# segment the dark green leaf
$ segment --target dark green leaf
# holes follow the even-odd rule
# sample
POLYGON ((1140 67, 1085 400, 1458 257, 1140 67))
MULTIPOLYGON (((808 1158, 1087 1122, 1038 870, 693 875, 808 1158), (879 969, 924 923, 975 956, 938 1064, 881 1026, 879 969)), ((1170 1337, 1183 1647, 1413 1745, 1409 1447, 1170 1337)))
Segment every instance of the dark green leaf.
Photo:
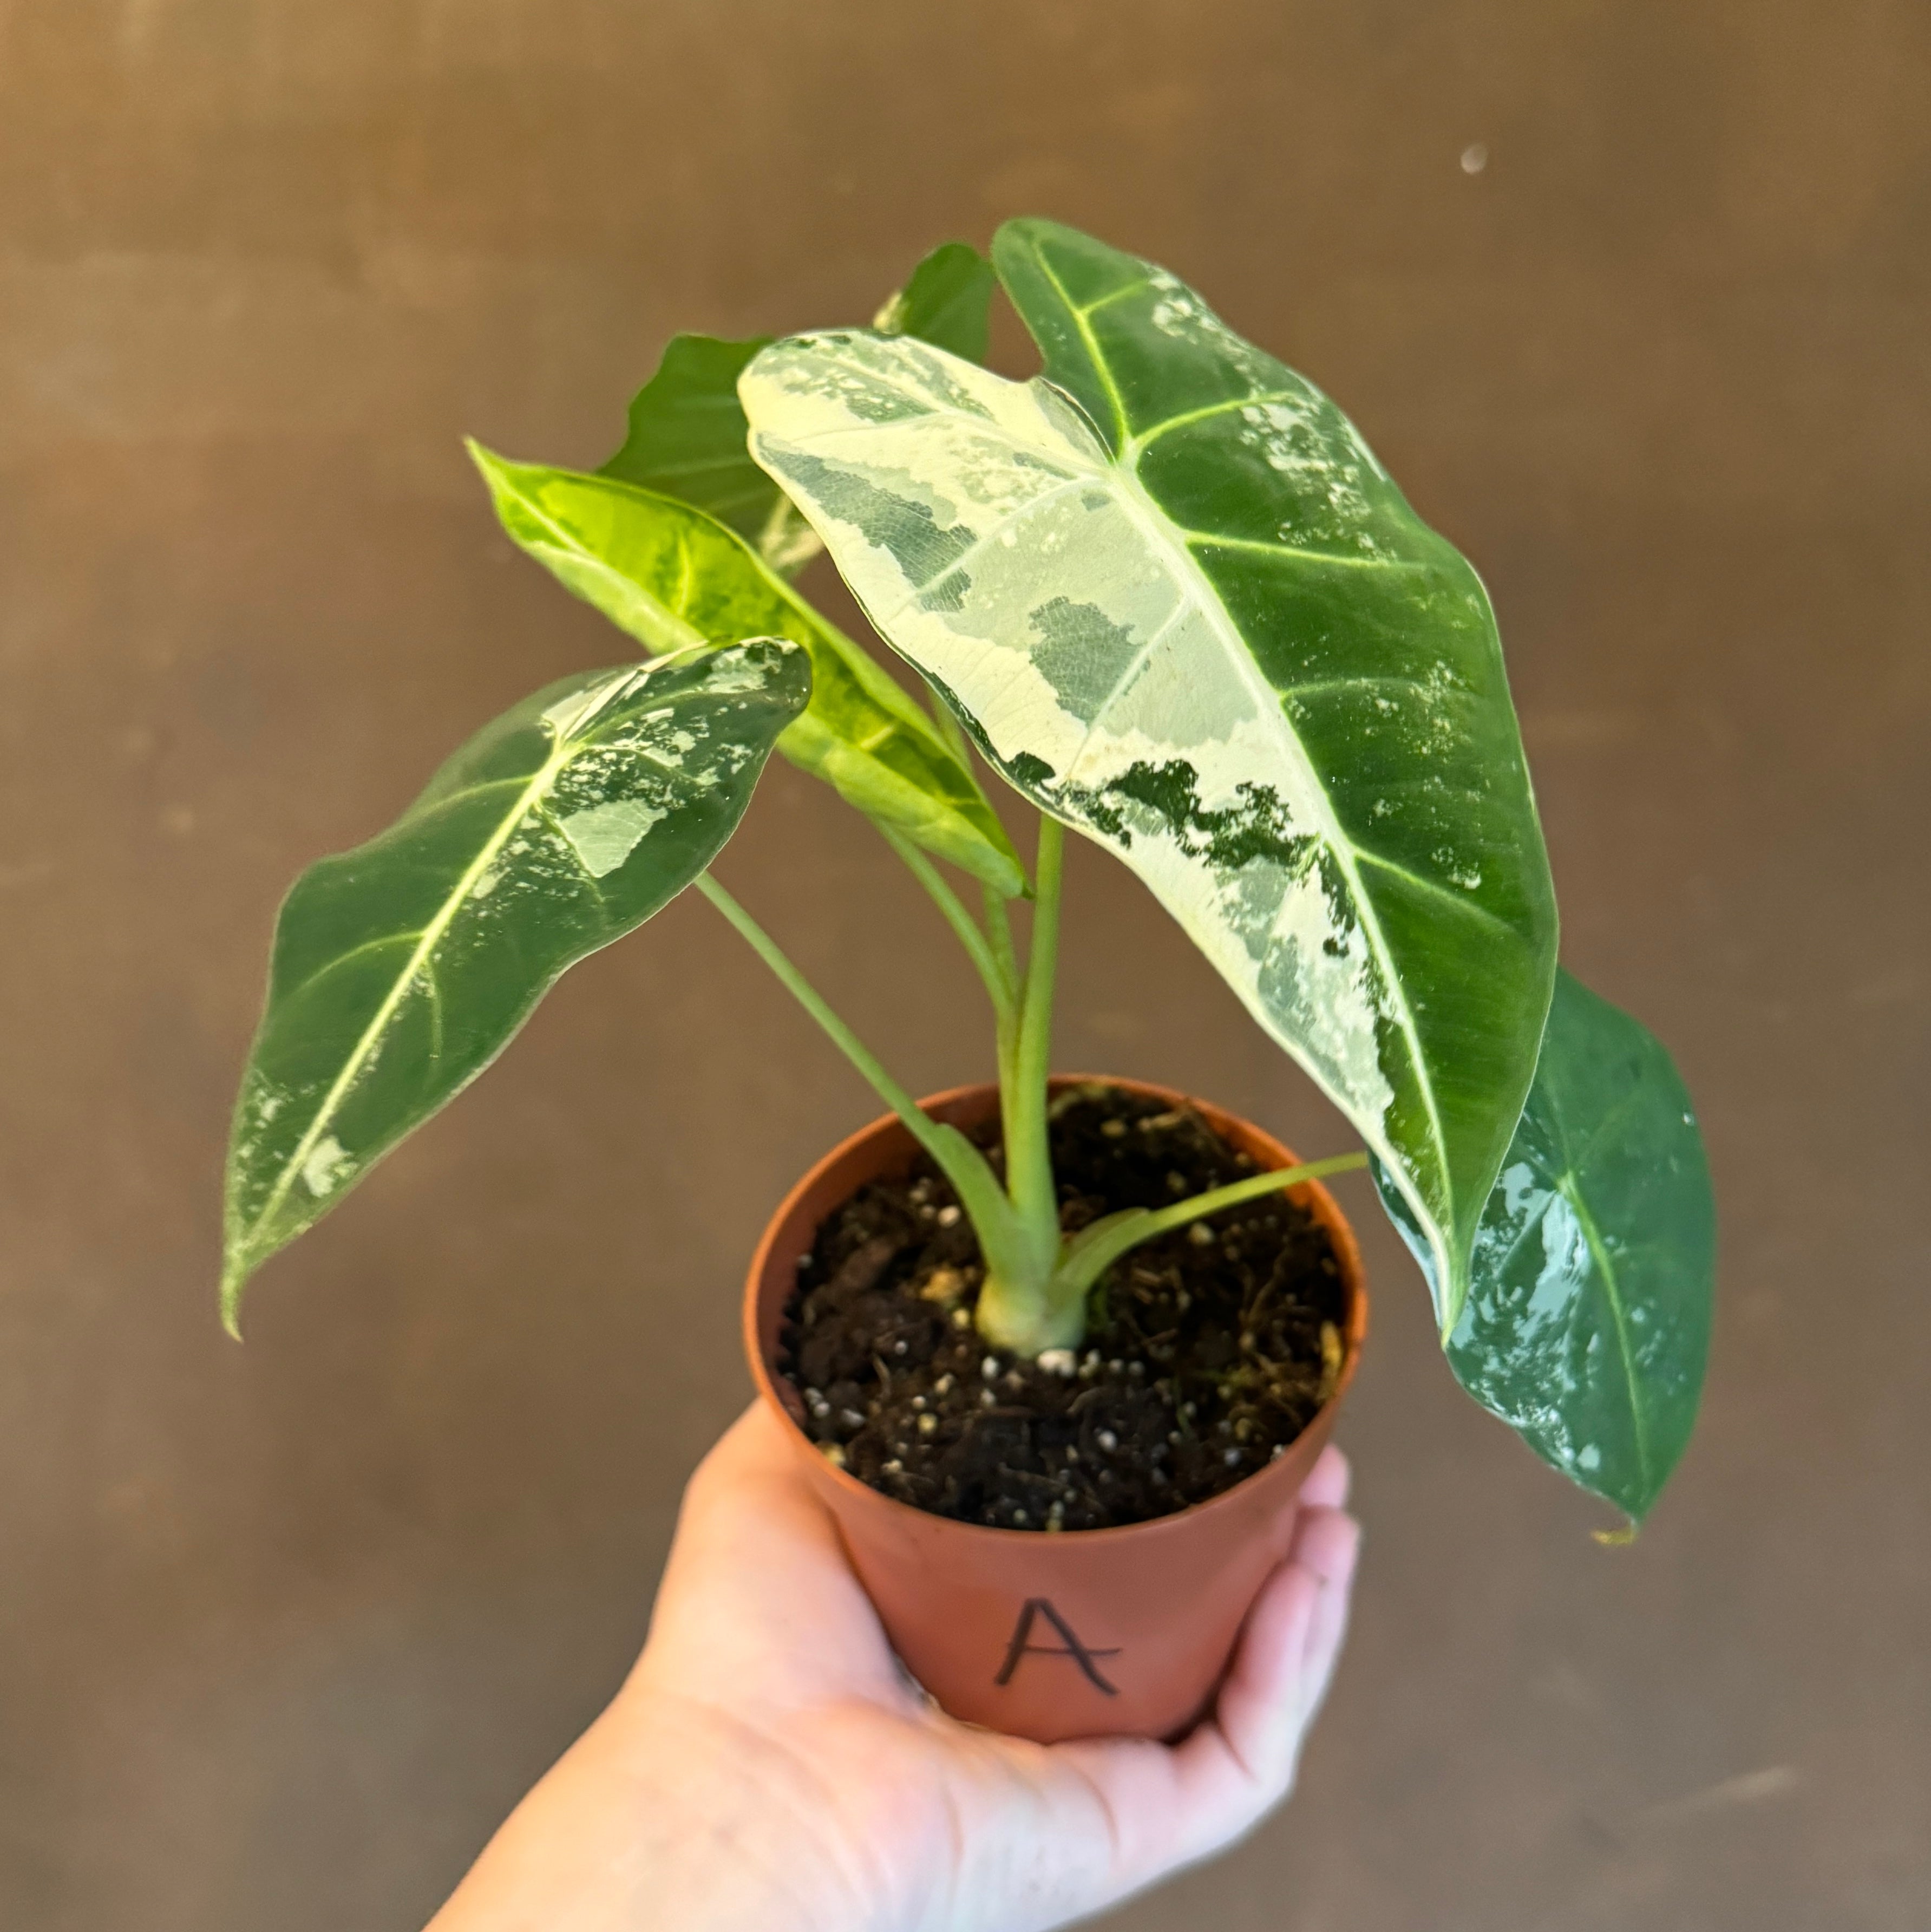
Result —
POLYGON ((567 678, 492 723, 448 762, 400 820, 370 843, 311 866, 289 894, 277 922, 266 1010, 244 1074, 228 1158, 223 1310, 231 1327, 248 1275, 335 1204, 372 1165, 489 1064, 564 969, 646 920, 704 870, 738 824, 773 742, 808 697, 808 658, 792 643, 772 640, 567 678))
POLYGON ((920 262, 905 286, 882 308, 873 325, 881 332, 916 338, 975 363, 982 363, 988 351, 990 299, 995 280, 991 263, 967 244, 955 242, 941 244, 920 262))
POLYGON ((971 773, 942 741, 930 718, 877 663, 763 566, 742 540, 689 506, 617 481, 503 459, 471 444, 507 533, 571 589, 652 652, 758 636, 784 636, 804 646, 813 660, 811 706, 780 740, 779 748, 797 764, 829 782, 851 803, 1010 896, 1024 890, 1024 870, 971 773))
MULTIPOLYGON (((792 575, 821 548, 814 532, 767 475, 751 460, 746 446, 748 425, 736 388, 742 368, 772 338, 730 340, 695 334, 679 334, 667 345, 658 370, 631 401, 626 441, 598 473, 668 495, 706 512, 745 539, 774 572, 792 575)), ((913 334, 976 361, 985 356, 992 274, 991 265, 967 244, 949 243, 929 254, 881 312, 877 326, 889 332, 913 334)))
MULTIPOLYGON (((1711 1323, 1715 1214, 1702 1143, 1688 1096, 1666 1049, 1639 1022, 1560 973, 1534 1084, 1475 1240, 1471 1294, 1447 1346, 1456 1376, 1477 1400, 1512 1426, 1543 1459, 1639 1520, 1648 1512, 1685 1448, 1696 1418, 1711 1323)), ((1402 1202, 1378 1172, 1384 1203, 1426 1270, 1432 1260, 1402 1202)))
POLYGON ((732 341, 696 334, 679 334, 668 344, 658 370, 631 401, 626 441, 598 473, 653 490, 704 510, 745 540, 773 571, 793 573, 820 549, 817 538, 784 496, 750 458, 746 447, 747 424, 735 386, 744 365, 771 338, 732 341))
POLYGON ((1459 1316, 1474 1234, 1528 1089, 1555 965, 1555 900, 1492 614, 1479 579, 1451 546, 1422 523, 1340 410, 1300 376, 1235 335, 1171 274, 1051 224, 1024 221, 1001 230, 993 254, 1003 284, 1046 355, 1046 379, 1016 385, 916 343, 854 331, 796 338, 760 352, 740 379, 757 455, 811 518, 874 625, 954 704, 995 766, 1030 800, 1116 852, 1167 905, 1273 1036, 1299 1059, 1390 1167, 1437 1254, 1444 1331, 1459 1316))

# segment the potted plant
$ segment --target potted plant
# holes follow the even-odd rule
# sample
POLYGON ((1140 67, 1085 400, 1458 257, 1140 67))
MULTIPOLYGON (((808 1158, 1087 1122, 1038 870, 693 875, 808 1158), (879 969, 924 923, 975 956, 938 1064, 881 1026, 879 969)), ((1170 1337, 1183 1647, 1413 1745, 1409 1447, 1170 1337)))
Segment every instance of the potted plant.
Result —
POLYGON ((1033 1736, 1176 1728, 1201 1706, 1271 1562, 1366 1332, 1366 1297, 1351 1234, 1319 1178, 1363 1164, 1423 1269, 1452 1372, 1546 1460, 1639 1522, 1687 1442, 1708 1342, 1714 1223, 1699 1130, 1669 1056, 1644 1028, 1558 969, 1556 904, 1492 611, 1471 566, 1420 519, 1339 410, 1161 268, 1048 221, 1004 226, 988 260, 955 243, 928 256, 870 327, 742 343, 680 335, 632 405, 627 440, 595 475, 474 454, 508 533, 647 653, 546 688, 472 738, 388 832, 304 873, 280 914, 266 1010, 242 1082, 228 1171, 223 1316, 232 1328, 247 1278, 494 1058, 559 974, 694 884, 766 962, 892 1111, 815 1168, 775 1216, 751 1270, 745 1315, 753 1370, 831 1508, 901 1654, 949 1709, 1033 1736), (916 1102, 709 872, 774 748, 829 782, 880 830, 966 948, 991 1006, 998 1082, 916 1102), (1303 1164, 1256 1129, 1177 1094, 1051 1071, 1062 848, 1070 826, 1129 866, 1359 1133, 1366 1148, 1303 1164), (928 709, 802 598, 790 580, 822 544, 881 637, 925 681, 928 709), (982 366, 995 279, 1040 347, 1042 374, 1011 382, 982 366), (973 752, 1039 814, 1030 869, 980 789, 973 752))

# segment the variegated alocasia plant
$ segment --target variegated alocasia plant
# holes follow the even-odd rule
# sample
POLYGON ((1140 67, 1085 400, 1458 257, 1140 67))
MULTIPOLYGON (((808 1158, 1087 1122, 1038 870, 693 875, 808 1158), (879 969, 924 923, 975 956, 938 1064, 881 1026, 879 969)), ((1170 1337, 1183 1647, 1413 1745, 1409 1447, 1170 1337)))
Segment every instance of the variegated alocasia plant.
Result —
POLYGON ((1548 1461, 1640 1519, 1682 1452, 1700 1389, 1714 1260, 1709 1186, 1695 1120, 1667 1054, 1636 1023, 1557 973, 1555 902, 1492 610, 1474 572, 1415 514, 1351 424, 1306 380, 1235 334, 1168 272, 1051 223, 1018 220, 1000 230, 989 262, 958 243, 930 256, 869 328, 736 343, 679 336, 632 406, 628 440, 595 475, 475 454, 508 533, 651 656, 539 694, 473 740, 389 833, 304 875, 282 914, 268 1009, 243 1086, 230 1161, 224 1307, 232 1324, 246 1277, 499 1052, 556 974, 694 883, 764 958, 948 1174, 971 1217, 988 1266, 976 1318, 992 1342, 1033 1354, 1078 1341, 1093 1287, 1135 1244, 1244 1197, 1372 1161, 1384 1202, 1421 1262, 1455 1374, 1548 1461), (1064 826, 1112 850, 1174 914, 1255 1017, 1353 1122, 1367 1149, 1061 1235, 1045 1106, 1064 826), (963 1136, 930 1120, 706 868, 775 747, 869 817, 934 899, 982 976, 995 1015, 1005 1155, 1003 1177, 963 1136), (880 634, 934 694, 928 712, 796 591, 790 576, 822 544, 880 634), (1043 352, 1041 375, 1015 382, 981 367, 994 275, 1043 352), (970 745, 1041 814, 1030 880, 973 776, 970 745), (969 910, 935 860, 974 880, 982 910, 969 910), (1033 902, 1023 960, 1008 910, 1033 902))

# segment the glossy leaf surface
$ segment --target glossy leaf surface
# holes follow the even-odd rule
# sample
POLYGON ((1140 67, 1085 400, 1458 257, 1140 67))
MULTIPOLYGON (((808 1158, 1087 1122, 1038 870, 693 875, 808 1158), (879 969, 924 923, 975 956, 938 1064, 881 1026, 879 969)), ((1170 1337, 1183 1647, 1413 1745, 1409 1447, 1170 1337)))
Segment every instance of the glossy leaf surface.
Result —
POLYGON ((1437 1256, 1444 1330, 1460 1314, 1470 1245, 1531 1080, 1555 966, 1554 898, 1492 614, 1479 580, 1453 548, 1423 524, 1341 412, 1300 376, 1235 335, 1171 274, 1053 224, 1024 221, 1002 229, 993 254, 1002 280, 1045 355, 1045 379, 1015 384, 916 343, 853 331, 791 338, 760 353, 740 380, 757 456, 811 519, 874 624, 951 701, 1000 772, 1037 804, 1115 851, 1174 914, 1264 1027, 1333 1096, 1395 1174, 1437 1256))
POLYGON ((879 664, 763 565, 743 541, 689 505, 611 479, 502 458, 471 445, 508 535, 652 654, 765 635, 789 638, 811 654, 811 703, 780 740, 779 748, 796 764, 829 782, 847 801, 1010 896, 1024 888, 1024 869, 972 774, 942 740, 931 720, 879 664))
POLYGON ((228 1163, 223 1310, 232 1327, 243 1286, 254 1269, 332 1207, 385 1154, 493 1060, 564 969, 646 920, 703 871, 736 827, 777 735, 805 706, 811 675, 806 653, 787 641, 765 640, 661 662, 582 674, 547 688, 487 727, 445 764, 401 820, 371 842, 309 868, 285 901, 277 921, 266 1010, 246 1066, 228 1163))
MULTIPOLYGON (((1648 1512, 1687 1444, 1697 1412, 1711 1328, 1714 1269, 1714 1209, 1702 1142, 1687 1093, 1666 1049, 1640 1023, 1560 973, 1534 1082, 1474 1244, 1471 1294, 1447 1345, 1454 1372, 1476 1400, 1512 1426, 1543 1459, 1639 1520, 1648 1512)), ((1385 1202, 1426 1270, 1433 1262, 1402 1203, 1378 1174, 1385 1202)))
MULTIPOLYGON (((770 337, 733 340, 688 332, 672 338, 657 370, 631 403, 627 440, 598 473, 670 496, 708 512, 748 542, 769 568, 781 574, 793 574, 821 548, 814 533, 747 451, 748 425, 736 388, 742 368, 770 337)), ((976 362, 984 358, 993 275, 990 263, 967 244, 949 242, 931 252, 882 309, 874 326, 884 332, 914 335, 976 362)))

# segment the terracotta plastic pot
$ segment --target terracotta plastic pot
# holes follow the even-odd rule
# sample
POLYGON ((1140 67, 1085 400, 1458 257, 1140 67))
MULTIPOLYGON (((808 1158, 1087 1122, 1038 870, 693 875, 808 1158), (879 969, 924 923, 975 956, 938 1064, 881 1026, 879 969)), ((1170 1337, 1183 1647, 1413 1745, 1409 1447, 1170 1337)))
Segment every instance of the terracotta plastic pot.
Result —
MULTIPOLYGON (((886 1116, 831 1151, 793 1189, 769 1226, 750 1268, 745 1311, 745 1342, 759 1391, 783 1421, 809 1480, 835 1516, 855 1568, 902 1660, 946 1710, 961 1719, 1043 1742, 1098 1734, 1173 1736, 1190 1725, 1209 1705, 1258 1590, 1288 1546, 1299 1491, 1329 1436, 1365 1337, 1369 1301, 1354 1233, 1328 1192, 1315 1182, 1291 1191, 1328 1228, 1348 1289, 1345 1359, 1334 1395, 1302 1435, 1270 1464, 1212 1500, 1155 1520, 1122 1528, 1054 1534, 992 1528, 943 1519, 890 1498, 829 1464, 801 1429, 801 1398, 774 1370, 779 1328, 798 1265, 823 1218, 868 1180, 910 1168, 916 1146, 896 1117, 886 1116)), ((1129 1093, 1194 1108, 1231 1142, 1269 1169, 1295 1164, 1294 1154, 1257 1128, 1211 1106, 1144 1082, 1105 1081, 1129 1093)), ((921 1103, 931 1118, 969 1129, 997 1111, 996 1087, 955 1089, 921 1103)), ((1089 1077, 1056 1078, 1055 1091, 1089 1077)))

